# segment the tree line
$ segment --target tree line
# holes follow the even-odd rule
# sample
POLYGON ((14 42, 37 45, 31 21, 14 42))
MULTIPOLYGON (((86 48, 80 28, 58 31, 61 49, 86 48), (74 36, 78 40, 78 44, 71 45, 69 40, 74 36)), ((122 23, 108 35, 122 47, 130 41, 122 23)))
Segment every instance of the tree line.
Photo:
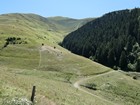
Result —
POLYGON ((9 38, 5 39, 5 43, 3 47, 4 48, 8 46, 10 44, 14 44, 12 45, 19 44, 27 44, 27 40, 26 42, 25 39, 21 39, 20 37, 7 37, 9 38))

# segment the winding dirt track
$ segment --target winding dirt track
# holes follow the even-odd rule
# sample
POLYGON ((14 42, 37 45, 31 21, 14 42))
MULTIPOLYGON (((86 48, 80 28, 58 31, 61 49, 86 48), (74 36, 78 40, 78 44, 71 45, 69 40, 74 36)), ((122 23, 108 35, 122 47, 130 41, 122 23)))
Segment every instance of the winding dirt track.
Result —
POLYGON ((99 96, 89 92, 89 91, 86 90, 80 87, 80 84, 85 81, 89 80, 93 78, 99 77, 105 75, 115 72, 116 71, 111 71, 101 74, 93 76, 87 77, 88 78, 83 78, 77 81, 72 85, 79 90, 84 92, 88 94, 101 100, 108 103, 114 105, 118 105, 114 103, 99 96))

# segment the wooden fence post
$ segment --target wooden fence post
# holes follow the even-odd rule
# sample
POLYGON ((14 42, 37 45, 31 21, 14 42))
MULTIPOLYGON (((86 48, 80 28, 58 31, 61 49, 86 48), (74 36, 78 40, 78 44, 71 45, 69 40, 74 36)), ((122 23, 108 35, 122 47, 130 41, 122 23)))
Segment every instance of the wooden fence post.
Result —
POLYGON ((36 86, 33 86, 31 98, 31 101, 34 102, 34 99, 36 90, 36 86))

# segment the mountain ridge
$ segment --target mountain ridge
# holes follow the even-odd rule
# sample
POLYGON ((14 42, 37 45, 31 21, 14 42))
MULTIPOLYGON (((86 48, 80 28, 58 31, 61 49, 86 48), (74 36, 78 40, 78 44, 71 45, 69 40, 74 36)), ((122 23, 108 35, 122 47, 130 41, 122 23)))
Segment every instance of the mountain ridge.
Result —
POLYGON ((4 14, 0 15, 0 31, 3 35, 1 35, 6 37, 6 35, 10 34, 13 34, 10 36, 21 35, 22 37, 26 36, 33 37, 34 41, 35 42, 38 38, 44 40, 46 40, 45 36, 46 38, 48 35, 48 40, 53 40, 50 42, 54 42, 57 43, 61 41, 65 35, 69 33, 83 25, 86 21, 90 21, 90 19, 88 20, 77 20, 69 18, 61 17, 61 20, 59 16, 59 20, 56 20, 57 17, 53 18, 46 18, 36 14, 27 14, 15 13, 11 13, 9 14, 4 14), (69 23, 67 22, 68 20, 69 22, 69 23), (78 26, 76 25, 79 24, 78 26), (3 34, 7 34, 5 35, 3 34), (69 27, 66 27, 67 26, 69 27))

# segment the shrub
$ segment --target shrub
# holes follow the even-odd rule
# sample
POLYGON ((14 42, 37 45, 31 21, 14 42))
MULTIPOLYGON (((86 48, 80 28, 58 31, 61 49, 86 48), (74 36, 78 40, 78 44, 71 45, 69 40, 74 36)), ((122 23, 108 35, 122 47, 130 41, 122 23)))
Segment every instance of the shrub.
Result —
POLYGON ((96 85, 97 84, 92 83, 91 84, 81 85, 89 89, 93 90, 97 90, 96 85))
POLYGON ((18 97, 11 99, 5 99, 2 104, 3 105, 33 105, 31 101, 30 101, 25 98, 16 98, 18 97))
POLYGON ((133 76, 133 79, 137 80, 137 77, 135 76, 133 76))

